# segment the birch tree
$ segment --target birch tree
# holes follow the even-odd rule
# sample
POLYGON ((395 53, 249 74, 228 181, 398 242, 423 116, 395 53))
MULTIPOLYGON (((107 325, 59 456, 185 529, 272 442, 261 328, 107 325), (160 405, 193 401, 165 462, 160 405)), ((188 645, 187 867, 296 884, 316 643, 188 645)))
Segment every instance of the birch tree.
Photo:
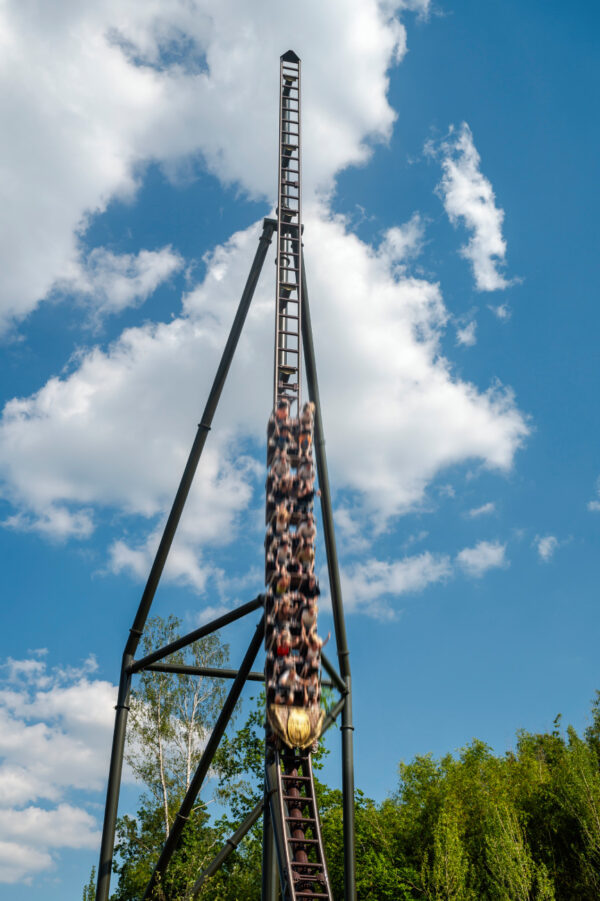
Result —
MULTIPOLYGON (((165 836, 169 830, 182 798, 188 788, 204 746, 220 710, 227 689, 222 680, 197 676, 143 671, 132 689, 126 760, 136 777, 142 782, 150 796, 161 807, 165 836)), ((203 667, 221 667, 228 661, 228 647, 222 644, 217 632, 166 658, 165 662, 203 667)), ((179 638, 180 621, 171 615, 167 620, 157 617, 150 620, 142 641, 142 651, 144 655, 179 638)))

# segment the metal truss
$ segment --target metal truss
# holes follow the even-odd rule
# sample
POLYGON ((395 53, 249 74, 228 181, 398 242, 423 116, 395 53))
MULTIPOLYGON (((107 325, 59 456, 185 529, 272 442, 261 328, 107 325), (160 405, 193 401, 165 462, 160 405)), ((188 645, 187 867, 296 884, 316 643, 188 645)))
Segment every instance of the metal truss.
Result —
MULTIPOLYGON (((156 864, 144 895, 144 901, 150 900, 179 843, 185 826, 246 682, 263 682, 265 675, 252 669, 264 638, 264 598, 262 594, 245 604, 140 659, 135 658, 151 607, 237 346, 270 242, 278 226, 277 220, 266 218, 257 250, 167 522, 123 652, 108 781, 98 873, 96 901, 108 901, 132 678, 142 670, 207 676, 232 680, 229 692, 156 864), (188 666, 161 662, 174 652, 258 610, 263 611, 238 670, 188 666)), ((350 665, 337 554, 310 312, 303 257, 300 246, 293 245, 294 261, 300 263, 302 304, 301 339, 309 398, 315 403, 314 443, 336 644, 339 671, 326 656, 322 654, 322 666, 330 678, 321 683, 338 690, 340 697, 326 717, 322 731, 329 728, 341 713, 341 738, 345 901, 355 901, 354 794, 352 693, 350 665)), ((263 852, 262 901, 277 901, 279 894, 277 860, 269 794, 275 789, 266 779, 264 798, 247 817, 195 883, 191 897, 197 897, 205 883, 219 868, 255 823, 263 816, 263 852)))

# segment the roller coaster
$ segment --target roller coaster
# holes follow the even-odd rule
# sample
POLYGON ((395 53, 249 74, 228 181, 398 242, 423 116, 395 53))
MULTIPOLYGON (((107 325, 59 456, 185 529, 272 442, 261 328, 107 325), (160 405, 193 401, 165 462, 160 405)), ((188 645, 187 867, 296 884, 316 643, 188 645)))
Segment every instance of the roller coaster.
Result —
POLYGON ((262 901, 333 900, 321 831, 311 758, 323 733, 341 716, 341 741, 344 847, 344 900, 355 901, 353 734, 351 676, 333 521, 321 409, 303 254, 301 138, 301 61, 291 49, 280 58, 279 87, 279 153, 276 219, 265 218, 258 248, 242 296, 123 654, 109 772, 96 895, 97 901, 108 901, 132 677, 144 669, 175 673, 182 668, 167 661, 170 654, 260 609, 263 613, 238 671, 186 666, 185 673, 233 680, 230 689, 145 890, 144 901, 155 899, 157 886, 181 840, 184 829, 246 681, 258 675, 250 671, 264 643, 265 653, 264 677, 266 698, 264 796, 197 879, 189 898, 199 897, 208 881, 262 816, 263 824, 262 901), (267 427, 265 590, 254 599, 164 647, 141 658, 135 656, 168 555, 203 450, 272 236, 277 240, 273 408, 267 427), (315 573, 315 496, 320 504, 338 662, 338 669, 322 651, 325 642, 317 633, 319 583, 315 573), (337 690, 339 698, 326 713, 320 704, 322 685, 337 690), (303 359, 309 398, 303 405, 301 396, 303 359))

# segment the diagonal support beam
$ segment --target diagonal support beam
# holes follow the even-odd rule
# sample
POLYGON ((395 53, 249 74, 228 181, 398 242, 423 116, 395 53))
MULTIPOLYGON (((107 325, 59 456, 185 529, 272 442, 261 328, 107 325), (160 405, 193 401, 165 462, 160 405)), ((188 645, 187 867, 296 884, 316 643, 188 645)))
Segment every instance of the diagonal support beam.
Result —
POLYGON ((325 685, 329 685, 333 684, 339 690, 342 695, 345 695, 347 691, 345 682, 343 681, 333 665, 329 660, 325 654, 321 650, 321 661, 323 668, 330 676, 332 681, 329 683, 323 680, 321 684, 325 685))
POLYGON ((321 737, 333 725, 339 714, 343 711, 346 701, 346 697, 342 697, 329 711, 324 719, 321 733, 321 737))
POLYGON ((197 898, 206 881, 217 872, 230 855, 238 846, 245 836, 260 818, 263 812, 264 806, 264 799, 261 799, 245 819, 237 830, 230 836, 221 850, 204 870, 196 881, 191 892, 190 898, 197 898))
POLYGON ((263 229, 249 275, 227 340, 184 472, 171 509, 123 654, 113 737, 97 882, 96 901, 108 901, 125 741, 131 682, 130 670, 171 545, 181 516, 228 373, 273 234, 278 225, 275 219, 264 219, 263 229))
POLYGON ((143 593, 126 648, 126 653, 134 654, 142 632, 188 495, 212 422, 246 318, 273 232, 276 227, 276 220, 264 219, 263 230, 252 266, 213 383, 183 475, 178 489, 143 593))
POLYGON ((130 667, 130 672, 135 673, 141 670, 149 668, 153 664, 200 639, 224 627, 263 606, 264 602, 264 595, 260 595, 251 601, 202 626, 183 637, 151 653, 145 657, 133 662, 130 667))
POLYGON ((224 733, 238 701, 242 690, 264 639, 264 614, 258 626, 212 732, 179 810, 176 816, 144 894, 142 901, 149 901, 157 884, 178 846, 184 826, 193 809, 196 800, 224 733))

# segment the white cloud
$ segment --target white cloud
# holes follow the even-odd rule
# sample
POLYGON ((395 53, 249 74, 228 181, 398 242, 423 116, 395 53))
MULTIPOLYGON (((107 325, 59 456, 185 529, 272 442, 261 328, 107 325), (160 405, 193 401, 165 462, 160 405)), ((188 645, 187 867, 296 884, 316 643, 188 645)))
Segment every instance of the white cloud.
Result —
POLYGON ((497 318, 504 322, 506 322, 511 318, 512 312, 509 306, 506 303, 494 306, 495 305, 488 305, 488 307, 494 314, 497 318))
POLYGON ((424 237, 425 226, 422 216, 416 211, 409 221, 400 226, 390 228, 385 232, 380 247, 380 252, 386 260, 400 264, 404 263, 408 260, 417 256, 422 252, 424 237))
POLYGON ((477 322, 473 320, 464 327, 462 328, 458 328, 456 334, 457 340, 457 344, 467 346, 474 346, 477 340, 476 333, 477 322))
MULTIPOLYGON (((239 0, 217 5, 201 0, 192 6, 182 0, 100 0, 92 5, 57 4, 52 15, 27 16, 25 4, 7 4, 2 15, 12 87, 0 108, 10 140, 6 164, 14 200, 6 209, 12 230, 3 246, 5 286, 0 291, 5 316, 26 314, 45 293, 67 283, 104 313, 139 301, 182 264, 171 248, 119 257, 97 247, 82 264, 78 254, 90 214, 104 210, 111 198, 133 196, 146 160, 155 160, 174 173, 183 159, 201 161, 225 183, 236 182, 253 197, 272 197, 276 147, 263 136, 272 132, 276 103, 276 61, 283 47, 294 46, 303 58, 306 248, 329 453, 338 486, 356 492, 358 513, 366 511, 381 530, 392 517, 420 506, 430 481, 444 468, 473 459, 501 472, 508 470, 529 429, 510 392, 495 384, 485 392, 456 377, 439 347, 448 316, 437 284, 405 275, 404 262, 420 251, 424 223, 417 212, 404 225, 388 230, 377 250, 357 239, 341 217, 333 220, 325 201, 340 170, 368 158, 372 141, 388 139, 395 116, 386 99, 388 68, 406 52, 406 33, 394 14, 407 8, 426 16, 427 0, 306 2, 300 12, 260 0, 250 8, 239 0), (325 335, 337 335, 335 348, 323 342, 325 335), (339 71, 353 71, 352 80, 337 78, 339 71)), ((4 525, 38 531, 52 538, 88 538, 104 510, 135 517, 134 526, 111 543, 108 566, 114 571, 145 575, 186 458, 203 400, 190 386, 209 386, 256 246, 256 226, 235 235, 209 257, 206 279, 185 298, 183 313, 170 322, 127 329, 109 348, 81 351, 68 373, 50 379, 37 393, 7 403, 0 428, 0 475, 15 510, 4 525)), ((264 465, 236 452, 250 438, 262 443, 270 399, 269 357, 272 352, 272 282, 258 291, 178 535, 167 575, 202 591, 208 578, 219 574, 202 558, 205 543, 228 544, 238 533, 264 465)))
POLYGON ((587 509, 591 512, 600 512, 600 476, 596 481, 596 497, 587 503, 587 509))
POLYGON ((114 720, 116 687, 107 682, 88 677, 95 667, 95 661, 90 659, 77 668, 48 668, 44 661, 30 658, 22 660, 8 659, 2 667, 4 674, 0 682, 0 882, 11 883, 30 879, 35 874, 55 867, 59 849, 97 848, 100 836, 97 820, 84 808, 90 793, 104 787, 114 720))
POLYGON ((371 542, 365 533, 365 524, 362 516, 360 510, 354 510, 346 506, 340 506, 335 509, 334 514, 335 525, 337 532, 338 542, 343 552, 350 553, 356 553, 363 552, 370 546, 371 542))
POLYGON ((89 537, 94 529, 91 511, 81 510, 72 513, 63 505, 49 504, 35 516, 24 513, 18 513, 6 518, 1 524, 8 528, 23 531, 38 532, 53 541, 61 541, 70 538, 84 539, 89 537))
POLYGON ((425 552, 421 554, 390 562, 372 559, 342 571, 342 586, 345 606, 347 610, 362 613, 379 618, 389 619, 395 617, 395 612, 390 603, 391 599, 407 593, 418 593, 431 584, 448 578, 452 572, 449 556, 425 552))
POLYGON ((469 575, 478 578, 482 576, 489 569, 508 566, 508 562, 505 557, 506 545, 496 541, 481 541, 471 548, 465 548, 458 553, 456 557, 456 561, 461 568, 469 575))
MULTIPOLYGON (((127 572, 140 580, 145 579, 150 570, 161 537, 162 529, 153 531, 147 539, 133 547, 121 539, 113 542, 109 550, 109 568, 114 573, 127 572)), ((192 586, 199 592, 203 592, 208 577, 212 570, 210 566, 201 565, 198 552, 194 547, 183 543, 181 539, 172 547, 165 568, 164 575, 166 579, 192 586)))
POLYGON ((441 146, 443 177, 438 189, 451 222, 456 225, 461 218, 472 234, 468 244, 461 248, 461 254, 471 262, 477 290, 490 291, 506 288, 510 283, 500 272, 505 260, 506 243, 502 235, 502 226, 504 211, 496 206, 494 193, 490 182, 480 171, 480 157, 474 145, 471 132, 467 124, 463 123, 459 131, 441 146))
POLYGON ((545 562, 547 562, 551 559, 559 544, 558 539, 552 535, 548 535, 546 536, 536 536, 534 543, 535 543, 540 558, 545 562))
POLYGON ((69 273, 56 283, 56 292, 75 295, 83 300, 93 308, 95 318, 105 315, 119 312, 127 307, 140 305, 165 281, 182 267, 183 259, 168 246, 156 251, 143 250, 137 254, 115 254, 101 247, 92 250, 84 260, 73 264, 69 273))
POLYGON ((410 10, 418 13, 421 17, 426 18, 429 13, 431 4, 430 0, 401 0, 397 3, 391 2, 389 3, 385 0, 382 4, 384 7, 387 5, 392 8, 396 7, 402 9, 410 10))
POLYGON ((8 668, 9 675, 8 677, 11 682, 22 677, 26 679, 34 679, 39 682, 46 668, 46 664, 42 661, 38 659, 33 659, 15 660, 9 657, 3 667, 8 668))
POLYGON ((277 103, 277 66, 279 55, 291 45, 303 58, 305 197, 331 190, 335 175, 347 166, 366 162, 373 142, 388 140, 395 116, 387 100, 388 68, 404 56, 407 34, 395 14, 407 8, 425 14, 428 4, 422 0, 378 4, 375 0, 308 0, 299 7, 262 0, 230 0, 217 4, 209 0, 97 0, 93 3, 56 2, 45 6, 25 0, 7 0, 0 14, 4 89, 0 103, 0 120, 4 137, 2 175, 4 232, 0 244, 0 328, 26 314, 77 266, 80 240, 92 215, 104 211, 112 198, 132 198, 149 161, 159 162, 171 174, 200 162, 225 183, 237 183, 253 197, 273 197, 276 154, 274 131, 277 103), (340 78, 342 72, 352 72, 352 78, 340 78))
POLYGON ((63 802, 51 811, 31 805, 21 810, 12 809, 2 811, 2 818, 0 822, 0 841, 24 839, 33 846, 57 848, 61 847, 78 848, 93 848, 97 847, 100 836, 95 819, 84 810, 63 802))
POLYGON ((54 864, 51 855, 30 846, 13 841, 0 841, 0 882, 12 884, 22 881, 28 882, 35 873, 51 868, 54 864))
MULTIPOLYGON (((343 219, 328 221, 319 208, 307 217, 305 238, 309 285, 329 457, 337 487, 355 490, 360 507, 383 529, 389 518, 420 506, 429 482, 444 468, 473 458, 498 471, 507 471, 529 429, 508 391, 496 385, 484 392, 455 376, 438 348, 447 317, 438 286, 424 280, 394 275, 394 262, 347 232, 343 219), (335 347, 323 339, 336 334, 335 347)), ((83 354, 72 373, 51 379, 36 394, 7 403, 0 427, 0 468, 7 496, 19 510, 11 525, 53 522, 52 511, 68 510, 71 518, 83 511, 82 533, 104 507, 140 517, 149 538, 118 538, 112 549, 111 566, 141 575, 151 558, 159 522, 169 509, 207 392, 215 371, 256 246, 257 226, 235 235, 208 258, 206 278, 184 300, 184 313, 170 322, 127 329, 106 351, 95 348, 83 354)), ((264 471, 264 464, 236 452, 248 436, 262 445, 271 398, 270 371, 263 361, 272 355, 273 284, 262 279, 258 289, 177 538, 179 575, 200 589, 206 576, 198 554, 207 542, 225 544, 232 540, 264 471)))
POLYGON ((468 512, 468 516, 472 518, 479 517, 483 515, 488 515, 493 513, 497 510, 494 502, 486 502, 486 503, 478 507, 470 509, 468 512))

